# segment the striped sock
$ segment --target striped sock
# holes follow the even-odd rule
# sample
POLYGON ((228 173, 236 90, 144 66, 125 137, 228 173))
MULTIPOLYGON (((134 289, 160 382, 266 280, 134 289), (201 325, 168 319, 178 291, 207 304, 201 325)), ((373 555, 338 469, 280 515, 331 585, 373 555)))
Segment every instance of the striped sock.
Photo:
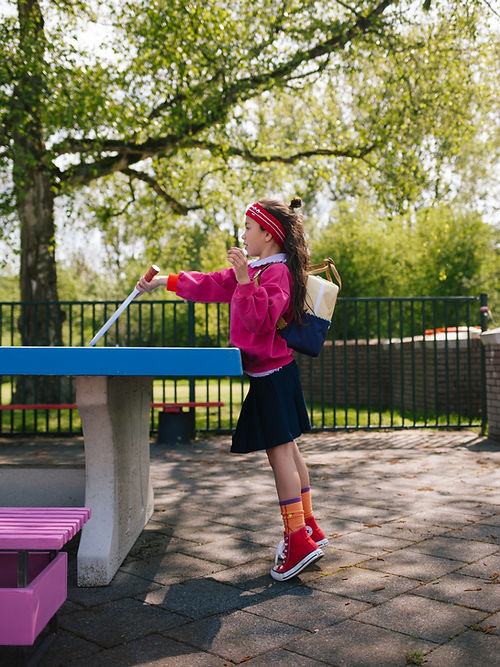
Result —
POLYGON ((304 519, 310 518, 313 514, 312 506, 311 493, 310 486, 301 489, 301 496, 304 512, 304 519))
POLYGON ((305 526, 304 514, 301 497, 280 501, 280 507, 284 525, 284 533, 289 534, 305 526))

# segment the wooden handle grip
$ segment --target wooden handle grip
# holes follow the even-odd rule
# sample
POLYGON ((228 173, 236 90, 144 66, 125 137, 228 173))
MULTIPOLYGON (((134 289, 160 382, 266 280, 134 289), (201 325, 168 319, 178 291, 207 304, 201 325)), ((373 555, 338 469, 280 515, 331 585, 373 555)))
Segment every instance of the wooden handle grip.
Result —
POLYGON ((158 266, 152 264, 145 275, 145 281, 150 282, 153 277, 157 274, 158 274, 160 270, 158 266))

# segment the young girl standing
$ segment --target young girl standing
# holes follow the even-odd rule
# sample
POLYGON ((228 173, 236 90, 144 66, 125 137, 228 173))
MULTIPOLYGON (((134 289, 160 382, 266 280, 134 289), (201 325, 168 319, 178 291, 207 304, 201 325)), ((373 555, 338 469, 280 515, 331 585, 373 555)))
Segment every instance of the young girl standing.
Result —
POLYGON ((150 291, 162 285, 184 299, 201 302, 226 302, 231 304, 230 343, 241 350, 243 368, 250 378, 250 384, 232 440, 231 452, 244 453, 265 450, 273 472, 284 525, 284 539, 278 548, 278 556, 270 574, 275 580, 284 581, 297 575, 308 565, 323 556, 321 548, 329 542, 316 523, 312 510, 309 473, 294 439, 311 429, 297 368, 291 350, 276 328, 280 316, 289 322, 293 317, 299 322, 305 298, 308 256, 302 218, 298 210, 303 203, 297 196, 290 204, 274 199, 261 199, 246 210, 244 246, 249 256, 256 258, 249 262, 244 251, 236 246, 229 249, 227 258, 232 267, 206 274, 193 271, 154 277, 149 283, 142 276, 135 286, 141 291, 150 291))

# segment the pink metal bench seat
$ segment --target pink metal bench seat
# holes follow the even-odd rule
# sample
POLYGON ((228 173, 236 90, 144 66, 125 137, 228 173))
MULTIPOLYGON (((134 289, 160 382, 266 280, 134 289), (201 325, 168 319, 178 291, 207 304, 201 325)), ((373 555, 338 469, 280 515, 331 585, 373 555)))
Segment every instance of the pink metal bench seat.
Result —
POLYGON ((84 524, 90 517, 90 508, 24 508, 0 507, 0 550, 59 550, 80 531, 84 524))
POLYGON ((66 543, 74 537, 90 517, 90 508, 31 508, 1 507, 0 512, 0 645, 20 646, 33 644, 40 633, 66 599, 67 595, 67 552, 57 553, 66 543))

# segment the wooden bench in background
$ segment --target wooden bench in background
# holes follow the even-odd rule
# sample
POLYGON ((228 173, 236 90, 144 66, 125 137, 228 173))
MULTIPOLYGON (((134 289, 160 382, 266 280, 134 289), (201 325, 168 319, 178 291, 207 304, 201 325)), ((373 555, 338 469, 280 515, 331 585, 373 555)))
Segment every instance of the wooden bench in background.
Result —
MULTIPOLYGON (((159 414, 158 423, 158 444, 170 444, 180 442, 188 442, 194 438, 196 429, 194 413, 192 409, 200 407, 222 407, 225 403, 218 401, 192 401, 188 402, 151 402, 151 408, 164 408, 159 414), (189 408, 189 412, 184 411, 183 408, 189 408)), ((34 404, 10 404, 0 405, 0 411, 31 410, 54 410, 77 409, 76 403, 38 403, 34 404)))

